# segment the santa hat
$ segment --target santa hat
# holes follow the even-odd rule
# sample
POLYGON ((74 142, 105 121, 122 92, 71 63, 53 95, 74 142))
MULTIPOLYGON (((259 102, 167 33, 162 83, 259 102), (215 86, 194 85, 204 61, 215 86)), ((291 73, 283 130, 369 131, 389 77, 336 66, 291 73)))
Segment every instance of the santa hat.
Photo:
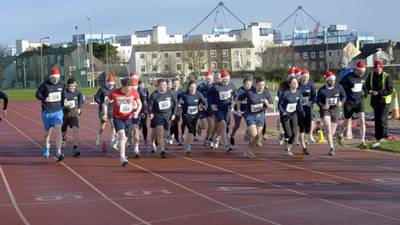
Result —
POLYGON ((51 68, 50 76, 60 76, 60 70, 57 68, 53 68, 52 70, 51 68))
POLYGON ((366 66, 364 62, 365 61, 359 61, 358 63, 357 61, 356 68, 357 70, 365 72, 366 70, 366 66))
POLYGON ((289 79, 295 77, 296 77, 296 68, 295 67, 291 67, 290 69, 289 67, 288 73, 288 77, 287 78, 289 79))
POLYGON ((135 78, 131 78, 131 82, 132 86, 138 86, 139 82, 139 80, 135 78))
POLYGON ((299 78, 308 77, 310 76, 310 73, 308 69, 304 68, 301 70, 301 73, 299 77, 299 78))
POLYGON ((138 79, 138 74, 137 76, 136 72, 131 72, 129 76, 130 76, 131 79, 138 79))
POLYGON ((329 71, 325 71, 324 75, 324 79, 327 81, 331 80, 335 80, 336 78, 335 74, 333 72, 329 71))
POLYGON ((210 76, 214 76, 214 73, 212 71, 208 71, 205 76, 206 77, 210 76))
POLYGON ((223 69, 219 72, 221 73, 221 77, 222 79, 225 78, 229 78, 230 76, 229 72, 226 70, 223 69))
POLYGON ((302 71, 302 69, 300 68, 295 68, 294 71, 296 76, 300 76, 302 71))
POLYGON ((374 64, 374 68, 383 68, 383 62, 380 60, 376 60, 374 64))
POLYGON ((114 75, 110 73, 107 78, 107 83, 110 84, 115 84, 115 80, 116 82, 114 75))

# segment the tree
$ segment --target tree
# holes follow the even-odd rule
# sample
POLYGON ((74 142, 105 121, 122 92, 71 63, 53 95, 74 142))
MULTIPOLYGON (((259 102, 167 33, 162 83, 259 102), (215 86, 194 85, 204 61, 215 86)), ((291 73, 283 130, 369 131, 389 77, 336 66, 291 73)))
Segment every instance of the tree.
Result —
POLYGON ((294 65, 294 51, 292 46, 281 46, 265 45, 262 50, 257 56, 258 58, 262 60, 262 69, 268 71, 275 70, 273 69, 280 68, 286 68, 289 64, 294 65))
MULTIPOLYGON (((112 64, 119 63, 119 56, 117 48, 109 43, 103 44, 97 43, 93 43, 93 56, 97 58, 103 62, 108 64, 112 64)), ((86 48, 90 49, 90 45, 86 48)))
POLYGON ((7 45, 0 44, 0 58, 1 58, 5 57, 9 55, 9 49, 7 45))

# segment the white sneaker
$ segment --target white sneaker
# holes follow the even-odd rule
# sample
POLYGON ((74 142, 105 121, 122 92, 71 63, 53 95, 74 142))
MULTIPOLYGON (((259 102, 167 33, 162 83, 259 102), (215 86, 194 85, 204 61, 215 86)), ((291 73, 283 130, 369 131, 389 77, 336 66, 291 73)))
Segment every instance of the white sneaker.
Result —
POLYGON ((95 145, 98 146, 100 145, 101 141, 101 137, 99 133, 97 133, 95 145))
POLYGON ((191 152, 191 146, 189 145, 190 146, 185 146, 184 149, 185 153, 190 154, 191 152))
POLYGON ((111 140, 111 148, 115 150, 118 150, 118 146, 119 142, 118 139, 114 138, 111 140))
POLYGON ((122 167, 126 167, 127 163, 128 165, 128 160, 125 158, 121 158, 120 160, 122 167))
POLYGON ((294 155, 289 148, 287 151, 286 149, 286 156, 294 156, 294 155))
POLYGON ((246 151, 243 153, 243 156, 249 158, 253 159, 256 158, 256 157, 252 151, 250 150, 246 151))
POLYGON ((219 146, 219 138, 216 138, 214 141, 213 146, 214 144, 214 148, 218 148, 219 146))
POLYGON ((151 145, 150 149, 150 153, 155 153, 157 150, 156 144, 153 142, 151 145))
POLYGON ((309 135, 310 142, 312 143, 316 143, 315 139, 314 139, 313 135, 309 135))

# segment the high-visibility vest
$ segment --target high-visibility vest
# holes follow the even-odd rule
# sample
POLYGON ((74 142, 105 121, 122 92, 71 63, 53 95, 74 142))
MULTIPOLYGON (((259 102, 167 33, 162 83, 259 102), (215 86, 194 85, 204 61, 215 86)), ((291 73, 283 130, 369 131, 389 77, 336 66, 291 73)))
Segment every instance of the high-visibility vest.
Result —
MULTIPOLYGON (((386 87, 386 78, 390 75, 384 72, 382 72, 382 88, 385 89, 386 87)), ((391 94, 386 96, 381 96, 385 99, 385 103, 387 104, 390 104, 392 101, 392 96, 391 94)), ((372 72, 370 80, 370 84, 372 91, 373 89, 373 78, 374 72, 372 72)))

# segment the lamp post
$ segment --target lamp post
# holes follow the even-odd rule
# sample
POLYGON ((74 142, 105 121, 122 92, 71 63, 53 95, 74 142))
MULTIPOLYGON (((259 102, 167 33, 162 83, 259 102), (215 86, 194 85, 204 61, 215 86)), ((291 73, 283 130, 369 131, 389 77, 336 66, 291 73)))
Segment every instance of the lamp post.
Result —
POLYGON ((92 30, 91 23, 91 19, 88 15, 87 19, 89 22, 90 41, 90 45, 91 53, 90 51, 91 57, 91 63, 92 79, 92 87, 95 87, 95 81, 94 68, 93 51, 93 47, 92 30))
POLYGON ((46 39, 50 39, 50 36, 45 36, 47 37, 41 37, 40 40, 40 55, 41 71, 41 82, 45 81, 44 80, 43 62, 43 47, 42 40, 46 39))

